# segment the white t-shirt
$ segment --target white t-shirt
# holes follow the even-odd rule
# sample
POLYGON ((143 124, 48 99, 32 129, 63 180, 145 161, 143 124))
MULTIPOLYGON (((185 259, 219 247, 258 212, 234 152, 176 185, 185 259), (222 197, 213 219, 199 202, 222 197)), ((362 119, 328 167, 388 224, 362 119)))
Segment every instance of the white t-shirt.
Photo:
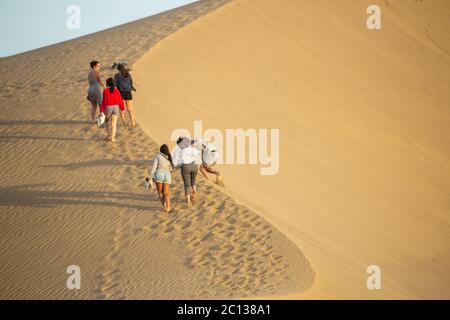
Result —
POLYGON ((206 143, 206 145, 203 150, 203 154, 202 159, 204 164, 208 166, 210 166, 214 165, 217 161, 219 157, 218 151, 217 150, 214 145, 210 143, 206 143))
POLYGON ((188 147, 182 149, 177 146, 173 154, 172 159, 174 166, 178 167, 184 164, 189 164, 193 163, 197 164, 201 164, 201 151, 196 148, 192 146, 188 146, 188 147))

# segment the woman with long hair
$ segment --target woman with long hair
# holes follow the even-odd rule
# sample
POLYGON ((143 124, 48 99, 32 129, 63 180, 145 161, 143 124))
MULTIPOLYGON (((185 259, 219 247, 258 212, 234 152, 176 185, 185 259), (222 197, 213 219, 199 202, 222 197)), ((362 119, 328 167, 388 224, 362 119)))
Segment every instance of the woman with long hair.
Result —
POLYGON ((171 211, 170 196, 171 174, 173 170, 173 164, 171 155, 168 146, 164 143, 160 148, 160 152, 154 159, 152 168, 150 178, 153 178, 156 184, 158 195, 164 210, 168 213, 172 212, 171 211))
POLYGON ((102 102, 100 108, 101 113, 105 114, 105 127, 107 134, 104 140, 109 140, 113 142, 118 142, 115 138, 116 136, 117 120, 120 112, 123 112, 125 107, 124 102, 120 94, 119 90, 115 87, 114 83, 113 78, 109 77, 106 82, 107 86, 103 93, 103 97, 102 102))
POLYGON ((99 62, 95 60, 90 62, 91 71, 89 71, 87 79, 88 79, 89 86, 87 95, 87 99, 91 102, 91 123, 95 123, 95 119, 97 107, 101 105, 102 101, 102 93, 101 88, 106 88, 101 79, 100 68, 101 66, 99 62))
MULTIPOLYGON (((114 83, 119 90, 125 103, 127 112, 129 116, 132 129, 136 126, 134 113, 133 106, 133 102, 132 91, 136 91, 135 87, 133 86, 133 82, 132 77, 130 73, 131 70, 127 68, 125 64, 120 64, 116 67, 119 71, 114 77, 114 83)), ((121 120, 124 121, 124 118, 121 120)))

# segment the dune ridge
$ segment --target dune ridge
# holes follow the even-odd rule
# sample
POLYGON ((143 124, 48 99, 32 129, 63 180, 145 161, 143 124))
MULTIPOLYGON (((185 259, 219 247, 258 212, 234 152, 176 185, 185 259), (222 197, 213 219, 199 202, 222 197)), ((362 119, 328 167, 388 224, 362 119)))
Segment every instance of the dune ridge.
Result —
POLYGON ((131 130, 118 126, 118 144, 103 142, 104 130, 88 124, 90 107, 86 99, 88 62, 95 58, 104 64, 104 77, 112 75, 109 64, 119 59, 126 59, 132 64, 162 38, 225 4, 228 0, 205 0, 144 19, 84 37, 0 60, 0 80, 4 85, 0 100, 2 111, 0 118, 0 299, 173 299, 236 298, 297 292, 308 289, 314 281, 314 272, 301 251, 281 233, 253 211, 220 192, 216 187, 201 180, 199 203, 194 207, 187 207, 184 202, 179 172, 174 173, 173 198, 174 212, 169 216, 161 210, 157 195, 144 190, 143 179, 159 146, 139 128, 131 130), (66 267, 77 264, 81 270, 81 290, 67 290, 66 267))

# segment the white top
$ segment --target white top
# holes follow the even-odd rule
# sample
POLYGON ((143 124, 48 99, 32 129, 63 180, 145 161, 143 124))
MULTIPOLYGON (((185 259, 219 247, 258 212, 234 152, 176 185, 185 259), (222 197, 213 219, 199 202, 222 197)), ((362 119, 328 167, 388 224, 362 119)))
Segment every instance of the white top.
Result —
POLYGON ((196 148, 192 146, 188 146, 188 147, 182 149, 178 147, 177 146, 172 156, 172 160, 175 167, 178 167, 184 164, 189 164, 193 163, 197 164, 201 164, 201 151, 196 148))
POLYGON ((219 158, 219 154, 217 150, 214 145, 210 143, 202 144, 207 146, 203 147, 202 156, 203 163, 207 165, 207 166, 211 166, 215 164, 218 160, 219 158))

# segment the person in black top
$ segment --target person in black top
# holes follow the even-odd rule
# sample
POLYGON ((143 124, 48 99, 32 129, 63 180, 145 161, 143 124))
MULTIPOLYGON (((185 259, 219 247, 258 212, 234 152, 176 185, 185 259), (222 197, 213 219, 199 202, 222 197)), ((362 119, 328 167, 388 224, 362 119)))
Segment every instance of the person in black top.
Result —
MULTIPOLYGON (((136 126, 135 117, 133 109, 132 98, 132 91, 136 91, 133 85, 133 81, 130 72, 131 70, 127 68, 124 64, 120 64, 116 67, 119 71, 114 77, 114 84, 119 90, 125 103, 127 112, 129 116, 131 123, 131 127, 133 128, 136 126)), ((125 120, 122 116, 122 120, 125 126, 125 120)))

